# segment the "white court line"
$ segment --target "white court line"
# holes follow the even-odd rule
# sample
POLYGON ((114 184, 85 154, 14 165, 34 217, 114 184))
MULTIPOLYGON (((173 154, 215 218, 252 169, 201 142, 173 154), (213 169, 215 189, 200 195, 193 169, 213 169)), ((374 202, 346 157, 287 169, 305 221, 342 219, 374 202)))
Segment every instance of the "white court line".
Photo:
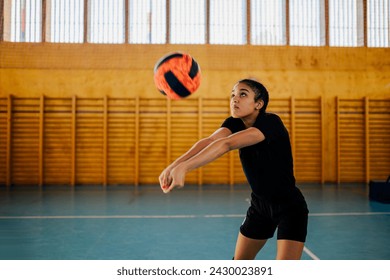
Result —
POLYGON ((310 213, 309 216, 361 216, 378 215, 389 215, 390 213, 390 212, 343 212, 339 213, 310 213))
POLYGON ((201 217, 208 218, 241 218, 246 216, 243 214, 213 214, 211 215, 205 215, 201 217))
POLYGON ((72 215, 68 216, 0 216, 0 219, 186 219, 197 218, 201 216, 191 215, 72 215))
MULTIPOLYGON (((209 214, 205 215, 79 215, 57 216, 53 215, 47 216, 0 216, 0 219, 183 219, 206 218, 241 218, 246 216, 243 214, 209 214)), ((317 217, 325 216, 329 217, 334 216, 358 216, 381 215, 390 215, 390 212, 343 212, 339 213, 310 213, 309 216, 319 216, 317 217)))
POLYGON ((317 256, 305 246, 304 245, 303 251, 307 254, 314 260, 319 260, 321 259, 317 256))

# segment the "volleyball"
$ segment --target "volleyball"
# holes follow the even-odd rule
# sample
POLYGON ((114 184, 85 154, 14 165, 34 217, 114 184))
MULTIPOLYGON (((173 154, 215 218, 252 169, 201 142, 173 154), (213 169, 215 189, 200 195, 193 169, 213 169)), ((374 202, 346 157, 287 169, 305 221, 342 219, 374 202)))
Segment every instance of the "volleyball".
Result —
POLYGON ((158 90, 169 99, 177 100, 185 98, 192 94, 199 88, 201 79, 201 73, 199 65, 191 55, 184 53, 175 52, 164 56, 155 64, 154 71, 154 81, 158 90))

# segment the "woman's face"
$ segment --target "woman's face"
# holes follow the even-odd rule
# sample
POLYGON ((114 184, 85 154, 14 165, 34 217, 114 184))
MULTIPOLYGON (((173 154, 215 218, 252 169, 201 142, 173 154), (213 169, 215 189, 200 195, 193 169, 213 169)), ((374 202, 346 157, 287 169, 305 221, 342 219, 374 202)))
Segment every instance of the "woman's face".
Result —
POLYGON ((231 94, 230 107, 231 111, 231 115, 236 118, 246 118, 252 116, 252 115, 257 116, 258 112, 261 107, 261 101, 254 101, 255 94, 249 86, 244 83, 237 83, 233 88, 231 94))

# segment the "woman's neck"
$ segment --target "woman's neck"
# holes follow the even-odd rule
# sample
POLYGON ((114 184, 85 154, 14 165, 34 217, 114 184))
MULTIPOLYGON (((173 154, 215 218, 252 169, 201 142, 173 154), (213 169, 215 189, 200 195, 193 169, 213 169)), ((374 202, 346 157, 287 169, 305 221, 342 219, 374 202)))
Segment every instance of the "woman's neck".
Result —
POLYGON ((246 128, 252 127, 260 113, 260 111, 256 111, 256 113, 254 113, 245 117, 241 118, 241 119, 243 122, 246 128))

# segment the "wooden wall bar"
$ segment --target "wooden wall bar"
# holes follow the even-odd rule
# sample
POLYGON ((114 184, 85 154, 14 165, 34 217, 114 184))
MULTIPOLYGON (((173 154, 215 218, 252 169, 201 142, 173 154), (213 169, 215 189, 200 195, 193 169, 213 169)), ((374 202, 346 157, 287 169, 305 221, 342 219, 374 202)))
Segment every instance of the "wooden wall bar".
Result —
POLYGON ((367 155, 366 160, 366 167, 369 173, 366 175, 367 179, 372 178, 382 178, 389 173, 390 165, 390 100, 376 100, 367 98, 366 100, 367 120, 365 129, 367 134, 367 144, 366 151, 367 155))
MULTIPOLYGON (((75 96, 68 98, 41 97, 37 98, 8 97, 0 99, 0 184, 5 186, 18 185, 59 185, 100 184, 104 185, 127 184, 133 185, 156 184, 160 173, 166 165, 184 152, 201 137, 207 136, 215 130, 229 114, 229 100, 225 98, 208 99, 202 98, 174 102, 161 98, 82 98, 75 96)), ((387 176, 390 163, 390 99, 344 99, 336 98, 337 105, 337 182, 365 182, 371 179, 387 176)), ((324 182, 325 163, 327 156, 324 146, 324 107, 322 98, 291 98, 273 99, 268 110, 281 116, 290 134, 295 162, 295 173, 298 182, 324 182)), ((187 175, 187 182, 191 184, 241 184, 246 182, 239 162, 238 153, 235 151, 208 165, 187 175)))
POLYGON ((367 182, 371 179, 385 178, 389 174, 390 162, 390 99, 377 100, 366 97, 362 99, 345 99, 337 98, 337 147, 337 182, 367 182))

